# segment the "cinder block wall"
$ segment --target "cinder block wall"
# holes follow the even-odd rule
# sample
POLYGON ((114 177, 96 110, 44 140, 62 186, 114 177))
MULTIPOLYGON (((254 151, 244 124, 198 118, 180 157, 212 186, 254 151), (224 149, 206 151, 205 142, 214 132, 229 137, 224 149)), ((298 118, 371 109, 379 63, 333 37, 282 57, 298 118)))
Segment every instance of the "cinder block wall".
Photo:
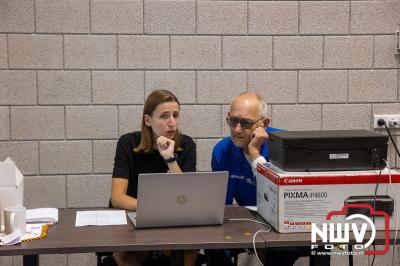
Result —
MULTIPOLYGON (((30 207, 48 206, 59 207, 76 207, 105 206, 109 198, 111 174, 116 141, 121 134, 139 129, 142 106, 147 95, 154 89, 165 88, 175 92, 182 104, 181 125, 183 132, 195 138, 198 145, 198 170, 209 170, 210 154, 214 144, 229 133, 224 121, 230 102, 235 95, 246 90, 255 90, 262 94, 270 105, 273 126, 291 130, 324 129, 372 129, 372 114, 400 113, 399 94, 400 59, 394 55, 394 33, 400 23, 400 4, 399 0, 385 1, 266 1, 78 0, 0 0, 0 159, 11 156, 25 175, 25 206, 30 207)), ((80 255, 44 256, 42 262, 51 265, 80 265, 87 260, 93 263, 93 259, 80 255)), ((12 264, 12 258, 0 258, 0 265, 12 264)), ((397 164, 392 148, 390 154, 391 164, 397 164)), ((22 259, 16 258, 13 264, 20 265, 22 259)))

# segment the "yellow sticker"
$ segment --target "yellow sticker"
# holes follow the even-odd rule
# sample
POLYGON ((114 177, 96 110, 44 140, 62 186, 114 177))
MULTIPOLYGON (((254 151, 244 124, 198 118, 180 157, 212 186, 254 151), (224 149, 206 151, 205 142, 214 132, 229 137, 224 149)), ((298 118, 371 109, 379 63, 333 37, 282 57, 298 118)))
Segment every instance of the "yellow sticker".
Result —
POLYGON ((247 236, 251 236, 251 233, 249 232, 245 232, 244 235, 247 236))
POLYGON ((226 237, 225 235, 225 239, 228 240, 232 239, 232 237, 227 235, 226 237))

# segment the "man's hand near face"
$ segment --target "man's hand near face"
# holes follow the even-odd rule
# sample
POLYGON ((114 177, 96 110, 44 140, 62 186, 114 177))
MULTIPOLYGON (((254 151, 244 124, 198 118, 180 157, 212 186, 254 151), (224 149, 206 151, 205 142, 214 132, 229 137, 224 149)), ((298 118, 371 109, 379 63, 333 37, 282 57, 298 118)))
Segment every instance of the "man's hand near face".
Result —
POLYGON ((254 161, 256 159, 260 156, 260 150, 263 143, 268 139, 268 135, 266 132, 265 128, 261 127, 256 127, 250 136, 250 141, 248 145, 248 150, 250 158, 254 161))

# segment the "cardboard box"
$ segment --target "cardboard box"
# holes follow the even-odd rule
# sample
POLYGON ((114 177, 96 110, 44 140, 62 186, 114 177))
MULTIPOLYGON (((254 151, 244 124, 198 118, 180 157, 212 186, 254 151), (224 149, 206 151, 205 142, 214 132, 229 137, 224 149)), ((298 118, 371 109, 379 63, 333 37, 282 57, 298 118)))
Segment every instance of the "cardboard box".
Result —
MULTIPOLYGON (((353 203, 358 200, 357 196, 363 196, 364 199, 374 199, 376 185, 379 178, 379 183, 377 195, 384 195, 382 206, 384 207, 391 206, 393 211, 390 216, 390 229, 394 230, 396 226, 396 219, 398 206, 400 198, 400 173, 394 170, 390 170, 390 176, 393 188, 397 197, 396 202, 389 185, 389 170, 386 168, 382 170, 360 171, 303 172, 285 172, 273 165, 266 166, 259 164, 257 167, 257 205, 258 213, 280 233, 311 232, 311 223, 321 224, 327 222, 326 217, 329 212, 342 210, 345 203, 353 203)), ((380 216, 375 218, 375 225, 377 230, 383 230, 385 226, 384 219, 380 216)), ((330 221, 344 222, 346 215, 336 217, 330 221)))
POLYGON ((1 226, 3 229, 4 225, 4 208, 11 206, 23 206, 23 190, 24 184, 23 180, 24 178, 22 174, 13 161, 8 157, 4 162, 0 162, 0 206, 1 226))

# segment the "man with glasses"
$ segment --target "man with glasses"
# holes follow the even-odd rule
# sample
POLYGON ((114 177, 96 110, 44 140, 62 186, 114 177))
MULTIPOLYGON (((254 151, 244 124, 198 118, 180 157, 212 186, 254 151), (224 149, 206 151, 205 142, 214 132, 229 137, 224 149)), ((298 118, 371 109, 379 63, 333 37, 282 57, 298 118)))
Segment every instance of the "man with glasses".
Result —
POLYGON ((279 129, 268 127, 270 120, 267 115, 266 105, 261 96, 253 92, 245 92, 236 97, 233 101, 226 119, 229 126, 231 136, 223 139, 217 143, 213 150, 211 166, 213 171, 229 171, 228 187, 227 192, 226 204, 231 206, 234 198, 238 204, 242 206, 256 206, 256 184, 255 171, 257 163, 265 163, 268 158, 268 132, 276 131, 279 129))
MULTIPOLYGON (((226 120, 230 128, 230 136, 223 139, 216 144, 213 150, 211 163, 213 171, 229 171, 226 205, 232 205, 234 200, 241 206, 256 206, 256 179, 255 175, 257 163, 265 163, 268 159, 269 152, 268 147, 268 132, 281 131, 279 129, 268 127, 270 120, 267 115, 266 104, 259 94, 252 92, 245 92, 236 97, 231 104, 226 120)), ((309 255, 309 251, 301 248, 283 249, 272 249, 266 249, 263 253, 266 265, 293 265, 299 256, 309 255)), ((208 257, 208 265, 214 266, 233 265, 231 258, 241 251, 227 250, 214 250, 206 252, 208 257)))

